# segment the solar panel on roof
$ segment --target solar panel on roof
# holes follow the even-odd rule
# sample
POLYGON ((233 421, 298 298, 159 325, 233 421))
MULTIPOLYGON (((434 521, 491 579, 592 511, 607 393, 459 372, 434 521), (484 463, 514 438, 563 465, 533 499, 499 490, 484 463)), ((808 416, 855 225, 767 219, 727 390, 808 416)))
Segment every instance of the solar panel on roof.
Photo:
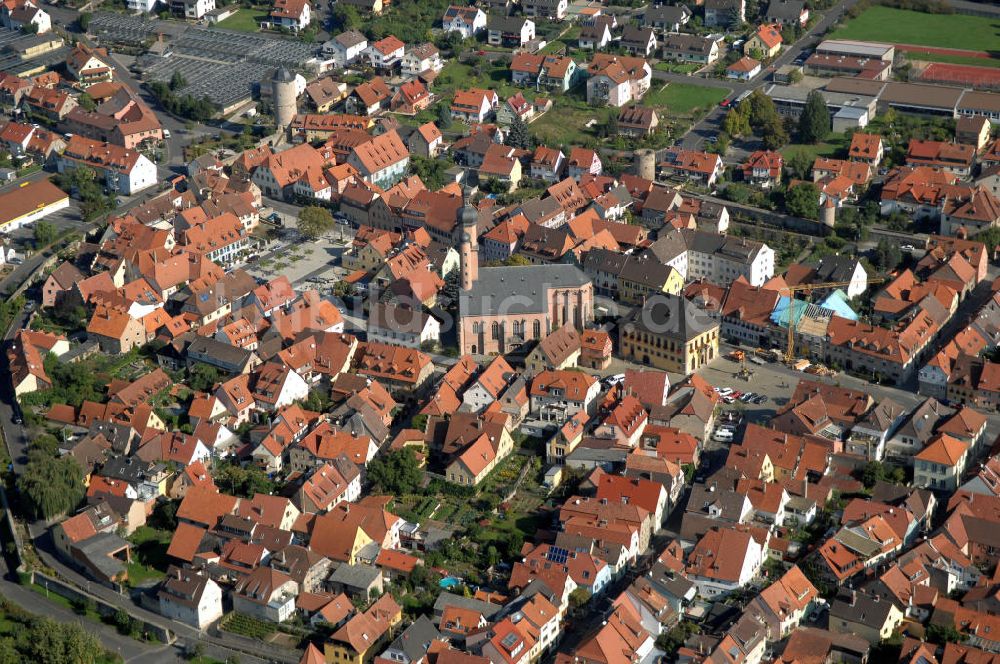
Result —
POLYGON ((547 553, 546 559, 557 564, 565 564, 570 554, 566 548, 552 546, 547 553))

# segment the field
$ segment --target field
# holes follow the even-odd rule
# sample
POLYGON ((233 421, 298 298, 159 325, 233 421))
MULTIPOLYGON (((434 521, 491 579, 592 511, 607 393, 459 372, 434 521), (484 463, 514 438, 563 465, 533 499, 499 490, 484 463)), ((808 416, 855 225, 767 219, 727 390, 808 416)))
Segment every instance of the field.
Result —
POLYGON ((665 108, 674 116, 687 116, 697 109, 705 110, 716 105, 726 97, 727 93, 725 89, 678 83, 671 83, 664 87, 659 87, 655 84, 640 103, 645 106, 665 108))
POLYGON ((266 622, 244 614, 233 612, 225 616, 220 623, 220 628, 224 630, 252 638, 261 640, 265 640, 275 632, 276 628, 273 623, 266 622))
POLYGON ((267 17, 267 13, 249 9, 240 9, 232 16, 218 23, 218 27, 226 29, 247 32, 259 32, 259 21, 267 17))
POLYGON ((969 57, 939 53, 908 50, 906 54, 909 60, 914 61, 934 62, 981 67, 1000 68, 1000 59, 994 58, 985 58, 969 57))
POLYGON ((690 74, 696 72, 704 66, 696 63, 679 63, 664 61, 656 63, 653 67, 654 69, 667 72, 682 74, 690 74))
POLYGON ((816 144, 805 144, 791 143, 780 149, 781 154, 785 157, 786 160, 796 153, 806 153, 812 162, 817 157, 826 157, 828 158, 837 157, 839 152, 845 152, 849 145, 848 139, 842 134, 834 134, 832 133, 828 136, 826 141, 816 144))
POLYGON ((597 140, 584 126, 593 119, 599 123, 603 122, 610 110, 591 107, 584 102, 567 95, 552 95, 553 107, 546 113, 530 124, 531 131, 541 143, 553 146, 560 145, 574 146, 584 144, 587 140, 597 140))
POLYGON ((856 18, 852 19, 842 28, 832 34, 831 38, 850 39, 907 44, 986 51, 1000 51, 1000 25, 997 21, 973 16, 954 14, 934 14, 877 6, 872 6, 856 18))

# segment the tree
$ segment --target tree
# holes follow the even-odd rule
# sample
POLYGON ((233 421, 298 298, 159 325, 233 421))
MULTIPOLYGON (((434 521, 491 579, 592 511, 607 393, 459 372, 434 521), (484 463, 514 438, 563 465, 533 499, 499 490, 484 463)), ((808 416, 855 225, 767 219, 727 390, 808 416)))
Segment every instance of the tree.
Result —
POLYGON ((410 160, 410 171, 414 174, 418 176, 428 189, 435 191, 441 188, 447 183, 446 176, 446 171, 451 167, 452 162, 446 158, 442 157, 434 159, 411 155, 410 160))
POLYGON ((337 3, 332 12, 332 19, 335 26, 339 26, 340 30, 345 31, 357 29, 361 22, 360 16, 356 8, 350 5, 343 3, 337 3))
POLYGON ((400 495, 412 493, 418 488, 423 478, 416 456, 411 448, 405 447, 403 449, 392 451, 387 454, 378 456, 369 463, 367 470, 367 476, 377 491, 394 495, 400 495))
POLYGON ((315 239, 332 230, 335 226, 335 222, 331 213, 325 208, 317 206, 308 206, 301 211, 298 218, 298 230, 308 238, 315 239))
POLYGON ((216 484, 223 490, 227 490, 233 495, 249 498, 258 493, 265 494, 271 493, 275 488, 274 484, 261 469, 251 466, 243 467, 233 464, 222 465, 215 475, 216 484))
POLYGON ((785 207, 786 211, 789 215, 796 216, 808 219, 818 219, 819 213, 819 192, 815 185, 807 182, 788 189, 785 196, 785 207))
POLYGON ((774 117, 769 117, 760 127, 757 133, 762 134, 762 142, 765 148, 769 150, 776 150, 788 143, 789 139, 788 133, 781 118, 775 115, 774 117))
POLYGON ((490 177, 484 182, 480 181, 480 188, 486 193, 495 194, 497 195, 506 193, 510 191, 510 185, 507 183, 502 181, 495 177, 490 177))
POLYGON ((222 381, 222 373, 215 367, 206 363, 198 362, 190 369, 189 374, 188 386, 197 391, 204 392, 211 390, 217 384, 222 381))
POLYGON ((170 90, 177 91, 187 86, 187 82, 180 70, 175 70, 170 80, 169 85, 170 90))
POLYGON ((569 608, 574 611, 576 611, 580 609, 590 601, 591 597, 591 593, 585 588, 577 588, 572 591, 569 597, 569 608))
POLYGON ((55 457, 38 450, 33 450, 29 452, 28 462, 17 481, 17 487, 24 501, 29 514, 36 518, 50 519, 66 513, 81 501, 85 492, 82 480, 82 471, 72 456, 55 457))
POLYGON ((411 422, 411 427, 420 431, 425 431, 427 423, 428 417, 426 414, 417 414, 412 417, 411 422))
POLYGON ((94 99, 90 95, 86 93, 82 93, 78 98, 78 105, 85 111, 91 112, 96 110, 97 105, 94 99))
POLYGON ((78 24, 80 28, 83 32, 87 31, 89 27, 92 15, 88 12, 84 12, 79 15, 78 20, 78 24))
POLYGON ((831 126, 830 114, 824 99, 819 91, 813 90, 807 97, 806 104, 799 121, 798 129, 800 141, 809 144, 815 144, 824 140, 830 132, 831 126))
POLYGON ((721 196, 727 200, 737 203, 744 204, 748 202, 753 192, 748 186, 738 183, 730 183, 721 191, 721 196))
POLYGON ((613 109, 611 109, 608 113, 602 129, 604 137, 614 137, 618 135, 619 131, 618 122, 619 112, 613 109))
POLYGON ((724 132, 734 137, 738 137, 752 133, 749 117, 749 107, 741 103, 738 108, 730 108, 724 119, 722 127, 724 132))
POLYGON ((334 284, 332 291, 333 296, 340 299, 352 298, 356 293, 356 288, 355 284, 342 280, 340 280, 334 284))
POLYGON ((776 108, 772 99, 763 92, 761 88, 757 88, 749 97, 740 104, 742 114, 742 106, 746 105, 748 109, 747 114, 751 126, 757 131, 776 120, 780 121, 780 117, 777 112, 776 108))
POLYGON ((959 643, 965 641, 967 637, 956 629, 953 625, 946 625, 932 624, 927 627, 926 634, 928 642, 944 645, 948 643, 959 643))
POLYGON ((528 258, 521 254, 513 254, 503 262, 503 266, 511 266, 518 267, 531 265, 531 262, 528 258))
POLYGON ((515 118, 504 141, 505 145, 522 149, 529 150, 534 148, 534 140, 529 131, 527 123, 520 117, 515 118))
POLYGON ((870 489, 877 483, 881 481, 897 484, 903 484, 906 479, 906 475, 902 468, 877 461, 871 461, 866 464, 862 470, 861 480, 865 487, 870 489))
POLYGON ((448 104, 442 103, 438 108, 438 126, 442 129, 447 129, 451 127, 453 120, 448 104))
POLYGON ((883 238, 878 243, 873 251, 871 260, 874 267, 880 271, 885 272, 889 272, 895 269, 902 261, 902 253, 900 247, 895 243, 890 242, 883 238))
POLYGON ((805 151, 800 149, 795 151, 786 162, 788 168, 791 175, 796 178, 806 180, 811 179, 809 176, 813 163, 809 156, 805 151))
POLYGON ((44 221, 38 221, 33 226, 33 230, 34 242, 36 249, 40 249, 54 242, 57 236, 56 228, 52 223, 44 221))
POLYGON ((131 634, 135 629, 134 621, 130 614, 123 608, 118 608, 112 616, 111 622, 121 634, 126 635, 131 634))

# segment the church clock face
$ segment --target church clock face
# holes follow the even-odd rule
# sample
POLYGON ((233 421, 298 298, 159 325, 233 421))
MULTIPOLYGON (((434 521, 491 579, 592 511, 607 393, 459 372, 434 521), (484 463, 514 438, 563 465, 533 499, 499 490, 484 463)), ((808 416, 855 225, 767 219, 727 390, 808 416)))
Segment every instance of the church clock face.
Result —
POLYGON ((467 233, 463 233, 461 236, 461 241, 464 243, 470 243, 471 241, 471 236, 467 233))

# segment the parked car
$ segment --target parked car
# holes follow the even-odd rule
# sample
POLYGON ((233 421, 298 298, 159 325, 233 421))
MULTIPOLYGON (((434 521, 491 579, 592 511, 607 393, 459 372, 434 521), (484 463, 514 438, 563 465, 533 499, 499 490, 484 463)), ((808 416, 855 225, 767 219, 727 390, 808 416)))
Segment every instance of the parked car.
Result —
POLYGON ((734 434, 732 431, 719 429, 713 435, 713 439, 717 442, 732 442, 734 438, 734 434))
POLYGON ((625 378, 625 374, 621 373, 608 376, 603 380, 604 384, 608 387, 613 387, 623 382, 625 378))

